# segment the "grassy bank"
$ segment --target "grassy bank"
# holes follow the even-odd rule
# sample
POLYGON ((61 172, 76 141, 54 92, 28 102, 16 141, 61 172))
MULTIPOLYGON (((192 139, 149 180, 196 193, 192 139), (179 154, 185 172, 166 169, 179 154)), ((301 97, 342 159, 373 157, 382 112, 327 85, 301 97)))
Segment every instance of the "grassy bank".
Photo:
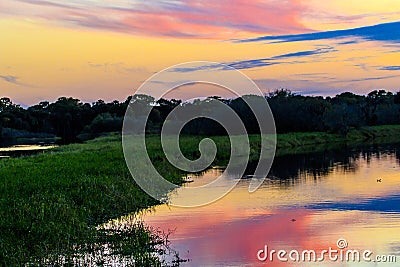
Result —
MULTIPOLYGON (((118 248, 121 253, 131 252, 137 262, 143 262, 143 265, 153 265, 155 258, 152 253, 159 248, 156 241, 151 237, 152 231, 144 226, 125 231, 119 240, 108 233, 101 233, 95 230, 95 226, 110 219, 149 207, 158 203, 140 190, 134 183, 129 173, 124 160, 119 136, 110 136, 88 142, 84 144, 75 144, 61 147, 53 151, 29 157, 4 159, 0 161, 0 266, 21 266, 25 262, 46 257, 56 258, 60 255, 69 255, 77 244, 84 245, 79 249, 85 253, 92 253, 98 243, 110 243, 114 240, 117 247, 123 238, 126 242, 126 247, 118 248)), ((164 175, 168 173, 169 179, 177 184, 180 180, 181 174, 163 165, 164 175)), ((156 165, 162 164, 157 160, 156 165)))
POLYGON ((280 134, 276 137, 278 141, 277 148, 285 148, 302 146, 309 145, 327 144, 331 143, 340 142, 350 142, 354 143, 367 142, 375 142, 379 143, 384 142, 392 142, 400 141, 400 125, 385 125, 383 126, 364 127, 357 129, 353 129, 345 136, 337 134, 327 133, 322 132, 308 133, 294 133, 280 134))
MULTIPOLYGON (((139 222, 135 227, 115 232, 96 231, 95 226, 111 219, 156 205, 157 201, 149 197, 134 183, 125 164, 119 135, 111 135, 81 144, 74 144, 58 148, 50 152, 28 157, 0 160, 0 266, 19 266, 26 262, 46 258, 56 258, 60 255, 69 255, 72 260, 77 250, 83 253, 92 253, 103 249, 99 245, 109 243, 119 255, 131 255, 135 261, 145 266, 161 264, 155 255, 168 248, 167 240, 139 222)), ((277 155, 310 150, 349 142, 353 144, 365 142, 389 142, 400 141, 400 126, 380 126, 350 131, 347 136, 325 133, 294 133, 278 135, 277 155)), ((177 184, 181 182, 182 172, 172 167, 164 157, 158 136, 147 137, 148 153, 155 166, 164 177, 177 184)), ((183 136, 181 142, 183 154, 190 158, 199 157, 198 144, 203 137, 195 136, 183 136)), ((214 137, 218 148, 217 163, 224 163, 229 156, 230 146, 228 137, 214 137)), ((260 136, 250 136, 252 159, 258 158, 260 136)))

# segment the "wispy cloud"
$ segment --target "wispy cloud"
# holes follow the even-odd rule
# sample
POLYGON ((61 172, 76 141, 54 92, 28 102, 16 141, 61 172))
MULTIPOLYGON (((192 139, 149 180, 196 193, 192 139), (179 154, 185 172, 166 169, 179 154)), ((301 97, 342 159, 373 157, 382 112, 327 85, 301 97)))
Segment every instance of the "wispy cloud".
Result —
POLYGON ((62 8, 68 8, 70 9, 75 8, 73 9, 78 8, 72 3, 75 1, 70 1, 70 4, 62 4, 58 2, 53 1, 39 0, 15 0, 13 1, 24 3, 41 6, 57 7, 62 8))
POLYGON ((337 44, 341 45, 356 44, 360 42, 356 40, 349 40, 351 41, 346 41, 340 42, 337 44))
POLYGON ((318 48, 313 50, 309 50, 296 52, 284 54, 272 57, 272 59, 284 59, 296 57, 303 57, 317 55, 324 54, 332 52, 336 52, 337 50, 331 47, 326 47, 324 48, 318 48))
MULTIPOLYGON (((390 22, 392 23, 387 23, 370 26, 351 29, 328 31, 310 33, 300 34, 284 35, 264 36, 256 38, 247 39, 241 40, 237 40, 234 42, 257 42, 261 41, 268 42, 290 42, 311 41, 332 39, 353 38, 357 38, 368 41, 378 41, 391 42, 396 43, 400 41, 400 31, 398 30, 400 27, 400 22, 390 22)), ((349 43, 355 42, 358 40, 354 40, 349 43)))
POLYGON ((63 2, 52 0, 20 0, 16 1, 8 0, 2 0, 0 12, 9 16, 19 16, 42 19, 52 23, 56 23, 68 26, 91 28, 101 30, 107 30, 138 34, 161 36, 180 37, 214 38, 234 36, 239 32, 256 33, 284 33, 303 32, 307 30, 301 22, 301 16, 307 8, 300 0, 277 1, 273 0, 257 0, 253 1, 239 0, 222 0, 218 1, 210 0, 199 1, 191 0, 185 0, 167 1, 163 0, 147 1, 130 1, 126 0, 108 1, 91 1, 87 0, 81 1, 76 0, 63 2))
POLYGON ((400 75, 388 75, 388 76, 370 77, 361 78, 357 79, 350 79, 334 81, 330 82, 332 83, 355 82, 376 81, 374 80, 383 80, 395 78, 399 78, 400 76, 400 75))
POLYGON ((380 67, 379 70, 385 70, 394 71, 398 71, 400 70, 400 66, 383 66, 385 67, 380 67))
POLYGON ((138 66, 127 66, 125 63, 121 62, 112 63, 108 62, 104 63, 98 63, 88 62, 89 67, 99 69, 105 72, 113 72, 123 74, 127 74, 141 72, 149 72, 146 68, 138 66))
POLYGON ((281 62, 271 60, 273 59, 267 58, 262 58, 260 59, 255 59, 238 61, 229 63, 228 66, 233 67, 233 68, 242 70, 243 69, 248 69, 262 67, 275 65, 283 63, 281 62))
POLYGON ((9 83, 15 84, 18 85, 22 85, 18 80, 19 78, 15 76, 9 75, 0 75, 0 78, 5 81, 9 83))
MULTIPOLYGON (((326 47, 322 48, 318 48, 313 50, 308 50, 289 53, 278 55, 271 57, 254 59, 244 60, 223 63, 229 68, 229 67, 242 70, 243 69, 249 69, 269 66, 281 64, 296 64, 308 62, 310 61, 306 59, 299 61, 285 61, 286 59, 301 58, 316 56, 333 52, 336 52, 337 50, 331 47, 326 47)), ((210 64, 199 67, 187 68, 182 68, 178 67, 171 70, 173 72, 187 72, 205 70, 214 69, 223 70, 223 67, 219 64, 210 64)))
POLYGON ((13 75, 0 75, 0 79, 11 84, 17 85, 20 86, 29 87, 34 88, 35 86, 30 84, 24 83, 20 81, 20 77, 13 75))

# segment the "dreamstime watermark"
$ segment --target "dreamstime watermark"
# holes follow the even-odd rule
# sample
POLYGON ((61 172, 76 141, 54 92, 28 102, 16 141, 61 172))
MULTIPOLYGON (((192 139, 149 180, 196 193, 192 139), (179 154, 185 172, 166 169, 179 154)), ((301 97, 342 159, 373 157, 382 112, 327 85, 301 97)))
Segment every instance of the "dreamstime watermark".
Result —
POLYGON ((279 250, 269 249, 268 245, 265 245, 264 248, 257 252, 257 260, 264 262, 272 262, 276 261, 285 262, 321 262, 325 261, 338 262, 358 262, 393 263, 397 263, 397 257, 394 255, 373 255, 374 253, 370 250, 366 250, 348 249, 348 244, 346 240, 341 237, 337 242, 337 243, 335 248, 330 247, 326 249, 317 251, 315 250, 304 250, 300 251, 295 249, 289 251, 287 250, 279 250))
POLYGON ((162 126, 161 133, 161 143, 164 155, 173 166, 186 172, 197 172, 205 170, 213 163, 217 152, 217 146, 211 138, 204 138, 199 144, 200 158, 193 160, 186 158, 181 151, 179 142, 180 132, 187 123, 198 118, 206 118, 217 122, 227 131, 231 145, 230 160, 224 172, 220 177, 206 185, 195 187, 180 187, 168 181, 160 174, 152 163, 146 147, 146 128, 152 109, 157 105, 157 101, 176 88, 197 83, 212 85, 224 88, 237 97, 241 97, 254 116, 261 135, 261 150, 258 164, 253 177, 249 184, 249 193, 257 190, 267 176, 275 154, 276 140, 276 133, 274 119, 271 111, 263 93, 252 80, 241 72, 229 66, 217 62, 200 62, 192 62, 175 65, 155 74, 147 80, 138 88, 128 106, 124 119, 122 140, 125 159, 131 174, 136 182, 147 194, 160 201, 167 201, 166 194, 175 189, 180 188, 180 195, 187 194, 194 197, 172 199, 168 200, 169 204, 174 206, 189 207, 201 206, 212 202, 222 197, 235 187, 241 179, 224 179, 228 173, 234 173, 241 177, 244 173, 249 159, 250 151, 249 139, 244 123, 236 112, 224 102, 217 99, 210 98, 195 105, 182 104, 177 106, 170 112, 162 126))

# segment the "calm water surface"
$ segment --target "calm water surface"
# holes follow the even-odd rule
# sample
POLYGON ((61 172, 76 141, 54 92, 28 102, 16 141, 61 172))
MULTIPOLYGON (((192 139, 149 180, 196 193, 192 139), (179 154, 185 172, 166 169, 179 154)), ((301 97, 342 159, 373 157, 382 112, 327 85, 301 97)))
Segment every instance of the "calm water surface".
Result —
MULTIPOLYGON (((191 259, 184 266, 319 266, 400 266, 400 145, 372 146, 351 149, 343 148, 317 153, 276 157, 269 178, 255 193, 248 193, 249 180, 241 180, 236 188, 225 197, 214 203, 198 208, 177 208, 164 205, 157 206, 153 212, 144 215, 144 219, 149 225, 174 232, 170 237, 172 247, 180 252, 181 257, 191 259), (370 250, 376 255, 397 255, 397 263, 352 263, 326 261, 317 263, 283 263, 276 260, 261 262, 257 259, 257 252, 266 245, 271 249, 289 251, 295 249, 300 251, 312 249, 319 252, 330 247, 337 249, 336 241, 342 237, 348 242, 348 249, 370 250)), ((197 186, 213 180, 222 174, 223 169, 213 168, 198 176, 194 176, 194 182, 185 186, 197 186)), ((180 195, 178 190, 170 194, 170 198, 189 197, 180 195)), ((236 179, 235 174, 229 174, 224 179, 236 179)))
POLYGON ((57 145, 53 144, 37 144, 17 145, 6 145, 2 146, 0 143, 0 159, 3 158, 26 156, 34 154, 53 148, 57 147, 57 145))

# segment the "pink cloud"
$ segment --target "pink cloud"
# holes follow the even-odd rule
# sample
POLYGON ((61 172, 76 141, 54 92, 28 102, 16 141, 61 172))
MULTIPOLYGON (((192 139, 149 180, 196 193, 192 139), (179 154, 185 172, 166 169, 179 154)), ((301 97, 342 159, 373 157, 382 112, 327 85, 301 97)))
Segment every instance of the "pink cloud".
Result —
POLYGON ((168 2, 164 1, 155 1, 150 4, 145 2, 119 1, 106 5, 90 1, 68 2, 60 4, 56 1, 35 0, 31 1, 21 0, 17 1, 5 0, 1 12, 8 15, 39 18, 47 21, 69 26, 73 25, 101 30, 108 30, 150 36, 162 36, 183 38, 187 37, 206 38, 235 38, 238 33, 266 34, 271 33, 293 33, 307 30, 300 21, 307 8, 298 0, 277 1, 273 0, 257 0, 253 1, 239 0, 222 0, 218 1, 212 0, 197 1, 193 0, 168 2))

